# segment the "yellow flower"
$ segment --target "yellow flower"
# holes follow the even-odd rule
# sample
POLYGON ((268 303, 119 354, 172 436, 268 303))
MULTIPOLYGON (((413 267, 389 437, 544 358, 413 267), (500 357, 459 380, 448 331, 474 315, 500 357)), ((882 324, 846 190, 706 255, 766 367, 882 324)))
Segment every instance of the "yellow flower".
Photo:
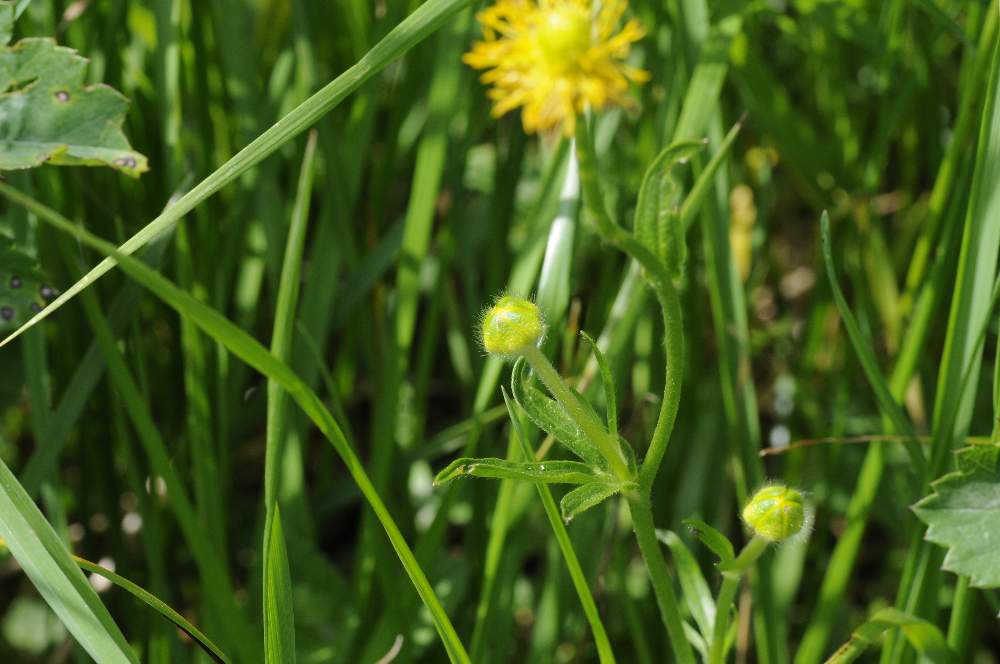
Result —
POLYGON ((480 79, 491 86, 488 95, 494 102, 492 113, 496 117, 521 107, 525 132, 539 132, 559 127, 567 137, 574 133, 576 116, 588 107, 598 110, 610 105, 629 106, 627 94, 630 82, 641 83, 649 79, 648 72, 624 64, 631 45, 643 36, 643 29, 635 19, 628 20, 618 33, 616 27, 627 6, 627 0, 500 0, 476 16, 483 27, 484 40, 476 43, 463 59, 471 67, 487 70, 480 79))

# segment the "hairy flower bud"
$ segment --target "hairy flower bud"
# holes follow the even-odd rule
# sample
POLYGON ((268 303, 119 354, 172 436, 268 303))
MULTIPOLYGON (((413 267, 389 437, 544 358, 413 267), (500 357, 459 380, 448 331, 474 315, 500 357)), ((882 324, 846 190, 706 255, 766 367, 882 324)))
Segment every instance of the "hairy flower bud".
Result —
POLYGON ((545 327, 541 311, 537 305, 528 300, 511 296, 502 296, 484 314, 481 327, 482 342, 486 352, 507 356, 517 356, 527 349, 537 345, 544 335, 545 327))
POLYGON ((806 512, 802 495, 799 491, 780 485, 770 485, 760 490, 752 497, 743 510, 742 518, 756 535, 766 540, 774 542, 785 540, 801 531, 806 521, 806 512))

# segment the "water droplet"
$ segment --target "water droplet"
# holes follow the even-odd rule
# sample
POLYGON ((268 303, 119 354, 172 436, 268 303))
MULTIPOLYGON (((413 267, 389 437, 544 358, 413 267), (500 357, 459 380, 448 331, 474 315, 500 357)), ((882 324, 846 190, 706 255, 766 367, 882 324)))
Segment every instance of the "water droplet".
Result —
POLYGON ((134 157, 129 156, 127 157, 123 157, 116 159, 113 163, 117 166, 130 169, 136 168, 137 162, 134 157))
POLYGON ((13 308, 9 306, 0 307, 0 318, 6 321, 10 321, 14 318, 15 312, 13 308))
POLYGON ((64 103, 68 102, 70 99, 70 94, 64 90, 60 90, 55 93, 55 96, 58 101, 64 103))
POLYGON ((32 302, 29 307, 30 309, 33 313, 37 313, 41 311, 42 307, 37 303, 36 302, 32 302))
POLYGON ((545 468, 544 464, 540 464, 539 468, 541 472, 545 470, 545 468))
POLYGON ((21 278, 17 276, 12 276, 10 283, 10 289, 20 289, 23 284, 21 278))
POLYGON ((54 297, 56 293, 55 289, 49 286, 43 286, 40 291, 42 297, 46 300, 50 300, 54 297))

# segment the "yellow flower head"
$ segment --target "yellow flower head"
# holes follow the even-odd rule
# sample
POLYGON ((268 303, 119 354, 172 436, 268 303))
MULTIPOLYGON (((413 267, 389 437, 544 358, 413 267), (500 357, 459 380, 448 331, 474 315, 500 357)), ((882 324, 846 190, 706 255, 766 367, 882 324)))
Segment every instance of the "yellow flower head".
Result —
POLYGON ((566 136, 574 134, 576 116, 588 107, 597 110, 610 105, 627 106, 629 82, 641 83, 649 79, 646 71, 623 64, 632 44, 645 34, 636 19, 628 20, 618 33, 616 27, 627 6, 627 0, 497 0, 496 4, 481 12, 477 17, 483 28, 484 40, 476 43, 462 59, 473 68, 486 69, 480 80, 492 86, 488 94, 494 102, 493 114, 496 118, 520 106, 525 132, 538 132, 560 127, 566 136))

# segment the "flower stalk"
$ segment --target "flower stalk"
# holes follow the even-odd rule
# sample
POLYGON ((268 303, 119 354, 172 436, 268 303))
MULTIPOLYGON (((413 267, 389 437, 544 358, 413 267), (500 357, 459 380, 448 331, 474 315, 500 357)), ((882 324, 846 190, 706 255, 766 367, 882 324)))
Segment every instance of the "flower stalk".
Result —
POLYGON ((660 304, 665 327, 664 343, 666 360, 664 393, 654 432, 645 459, 640 467, 638 492, 628 499, 634 531, 642 553, 675 658, 683 664, 694 664, 694 654, 683 630, 678 601, 666 563, 656 537, 651 505, 653 485, 669 443, 679 407, 683 376, 683 328, 680 301, 665 265, 642 243, 612 220, 605 206, 597 171, 597 162, 587 121, 580 121, 576 126, 577 149, 584 200, 594 219, 596 230, 603 239, 636 260, 641 267, 644 278, 654 291, 660 304))

